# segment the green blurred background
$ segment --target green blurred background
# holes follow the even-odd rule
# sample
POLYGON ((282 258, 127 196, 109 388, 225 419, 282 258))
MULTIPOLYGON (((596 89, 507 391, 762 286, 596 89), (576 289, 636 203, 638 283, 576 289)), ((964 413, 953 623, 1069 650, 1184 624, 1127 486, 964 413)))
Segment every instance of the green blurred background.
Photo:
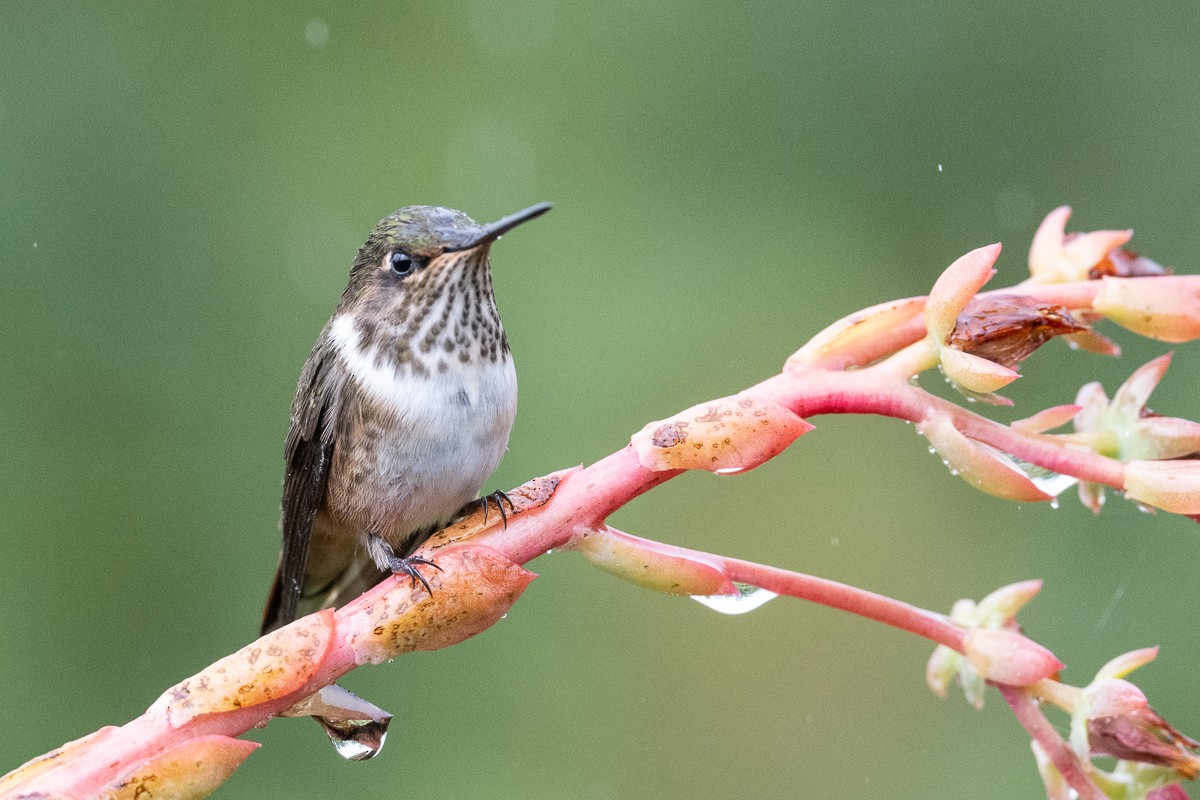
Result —
MULTIPOLYGON (((1200 16, 1196 5, 880 3, 466 2, 429 3, 5 3, 0 6, 0 307, 4 342, 0 405, 3 560, 0 564, 0 772, 85 732, 138 715, 161 690, 253 637, 277 553, 281 450, 297 370, 337 299, 356 246, 380 217, 405 203, 446 204, 486 221, 547 198, 556 209, 494 250, 495 285, 521 375, 521 406, 509 453, 490 489, 610 453, 647 421, 762 379, 823 325, 861 306, 922 292, 965 249, 1004 240, 998 283, 1019 281, 1038 219, 1061 202, 1076 206, 1072 229, 1134 226, 1136 250, 1185 272, 1199 270, 1200 16)), ((363 796, 439 798, 1036 797, 1041 791, 1025 737, 994 693, 984 713, 931 697, 921 679, 930 644, 842 614, 782 599, 740 619, 632 588, 565 554, 534 563, 541 577, 501 624, 465 645, 358 672, 346 684, 398 714, 387 749, 370 764, 341 763, 312 724, 283 720, 253 735, 267 743, 217 796, 267 798, 363 796)), ((1196 692, 1199 528, 1183 518, 1144 515, 1115 498, 1097 520, 1067 493, 1060 508, 1019 507, 976 493, 950 476, 908 427, 885 419, 816 418, 817 429, 776 461, 742 478, 685 475, 620 511, 613 522, 635 533, 838 578, 939 610, 1014 580, 1043 576, 1048 586, 1022 619, 1070 665, 1065 677, 1081 684, 1111 655, 1161 643, 1162 660, 1138 675, 1154 706, 1187 731, 1200 731, 1196 692)), ((1097 377, 1111 390, 1136 366, 1167 348, 1117 332, 1127 354, 1117 362, 1048 345, 1011 390, 1020 415, 1072 399, 1079 384, 1097 377)), ((1183 346, 1153 406, 1165 414, 1198 416, 1200 348, 1183 346)))

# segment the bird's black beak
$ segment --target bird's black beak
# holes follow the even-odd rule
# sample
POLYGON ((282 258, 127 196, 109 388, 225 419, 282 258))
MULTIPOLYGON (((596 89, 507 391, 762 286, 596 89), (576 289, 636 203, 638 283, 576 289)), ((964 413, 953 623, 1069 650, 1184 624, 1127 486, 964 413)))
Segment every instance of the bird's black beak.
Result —
POLYGON ((487 225, 475 231, 467 233, 461 241, 446 252, 450 252, 470 249, 495 240, 505 233, 523 223, 542 215, 553 206, 550 202, 539 203, 487 225))

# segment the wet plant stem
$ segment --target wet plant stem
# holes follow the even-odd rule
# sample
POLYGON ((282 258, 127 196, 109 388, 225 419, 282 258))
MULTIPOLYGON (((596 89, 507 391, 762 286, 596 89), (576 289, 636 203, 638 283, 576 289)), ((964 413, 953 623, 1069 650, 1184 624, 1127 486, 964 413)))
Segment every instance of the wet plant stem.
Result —
POLYGON ((1091 781, 1081 768, 1074 753, 1054 727, 1046 718, 1029 690, 1000 684, 994 684, 1012 710, 1017 719, 1036 743, 1041 747, 1055 767, 1081 800, 1107 800, 1107 796, 1091 781))

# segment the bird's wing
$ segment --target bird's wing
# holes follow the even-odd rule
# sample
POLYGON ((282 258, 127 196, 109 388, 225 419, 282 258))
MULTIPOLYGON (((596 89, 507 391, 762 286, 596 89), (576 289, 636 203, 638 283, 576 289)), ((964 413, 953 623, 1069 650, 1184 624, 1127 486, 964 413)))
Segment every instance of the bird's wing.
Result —
POLYGON ((304 579, 315 517, 324 501, 335 444, 335 425, 341 388, 333 364, 337 356, 323 335, 306 363, 301 375, 292 409, 291 424, 285 446, 286 471, 282 504, 283 544, 279 568, 265 609, 262 630, 266 632, 291 622, 295 617, 304 579))

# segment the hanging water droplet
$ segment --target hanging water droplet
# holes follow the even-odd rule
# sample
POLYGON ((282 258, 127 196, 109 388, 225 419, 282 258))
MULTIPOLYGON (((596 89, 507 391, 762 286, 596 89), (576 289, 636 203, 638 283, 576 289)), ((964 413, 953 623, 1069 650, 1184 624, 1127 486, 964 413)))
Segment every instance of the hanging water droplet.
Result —
POLYGON ((1022 472, 1041 491, 1053 497, 1059 496, 1062 492, 1078 483, 1078 479, 1072 476, 1060 474, 985 444, 979 443, 998 457, 1003 459, 1022 472))
POLYGON ((378 746, 370 746, 353 738, 341 739, 330 738, 337 753, 346 760, 355 761, 363 761, 373 757, 381 750, 385 736, 379 739, 378 746))
POLYGON ((1058 497, 1054 497, 1049 504, 1051 508, 1057 510, 1060 505, 1058 497))
POLYGON ((931 445, 927 449, 930 454, 936 454, 936 448, 931 445))
POLYGON ((730 615, 737 615, 747 613, 760 607, 778 595, 767 590, 747 584, 735 582, 738 594, 705 596, 701 595, 691 595, 692 599, 717 612, 730 615))
POLYGON ((390 717, 380 720, 363 719, 351 720, 331 720, 315 717, 325 730, 338 754, 346 760, 361 761, 369 759, 378 754, 383 747, 386 739, 390 717))
POLYGON ((720 468, 715 470, 715 474, 722 475, 733 475, 742 472, 745 468, 741 466, 732 466, 730 467, 720 468))

